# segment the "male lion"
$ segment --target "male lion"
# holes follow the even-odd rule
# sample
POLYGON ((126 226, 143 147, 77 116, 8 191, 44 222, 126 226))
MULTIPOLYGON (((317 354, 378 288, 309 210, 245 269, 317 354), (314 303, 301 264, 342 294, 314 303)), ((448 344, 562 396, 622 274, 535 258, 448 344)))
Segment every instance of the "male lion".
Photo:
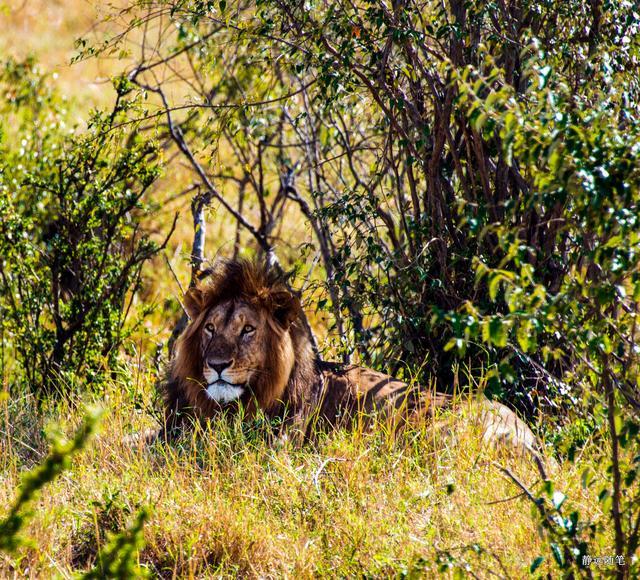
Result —
MULTIPOLYGON (((190 318, 189 324, 178 340, 166 385, 165 437, 177 431, 184 417, 200 419, 212 418, 222 410, 233 412, 242 408, 245 417, 252 417, 260 409, 267 417, 279 417, 307 437, 319 425, 342 425, 375 412, 381 412, 394 421, 412 420, 420 416, 430 416, 436 408, 450 405, 451 397, 416 386, 411 386, 382 373, 367 368, 319 361, 314 352, 309 335, 302 321, 302 312, 299 300, 287 287, 281 275, 256 261, 219 261, 208 281, 189 290, 184 297, 184 307, 190 318)), ((505 405, 484 400, 477 415, 481 419, 485 439, 492 441, 508 440, 524 449, 535 452, 536 440, 529 428, 505 405)))

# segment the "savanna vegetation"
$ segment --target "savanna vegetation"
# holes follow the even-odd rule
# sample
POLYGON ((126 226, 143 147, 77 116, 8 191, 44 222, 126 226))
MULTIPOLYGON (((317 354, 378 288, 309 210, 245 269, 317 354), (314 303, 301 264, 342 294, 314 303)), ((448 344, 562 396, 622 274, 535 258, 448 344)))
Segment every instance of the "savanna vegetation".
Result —
POLYGON ((635 577, 640 573, 639 386, 637 315, 640 301, 640 12, 635 2, 598 0, 419 1, 129 0, 108 5, 30 0, 3 3, 0 82, 0 367, 0 575, 4 577, 110 577, 309 576, 635 577), (335 431, 303 446, 272 437, 268 421, 215 420, 170 446, 129 437, 159 423, 158 387, 173 344, 187 320, 179 300, 218 255, 259 257, 292 274, 322 358, 359 363, 451 393, 483 394, 515 409, 530 424, 558 466, 550 469, 483 444, 471 421, 419 425, 396 436, 379 428, 335 431))

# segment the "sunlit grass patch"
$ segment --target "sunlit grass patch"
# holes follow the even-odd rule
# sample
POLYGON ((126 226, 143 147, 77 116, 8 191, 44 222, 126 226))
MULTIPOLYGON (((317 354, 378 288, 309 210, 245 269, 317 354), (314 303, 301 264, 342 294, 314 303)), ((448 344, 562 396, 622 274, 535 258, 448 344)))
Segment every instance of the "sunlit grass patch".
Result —
MULTIPOLYGON (((522 577, 537 554, 548 552, 528 502, 496 466, 506 466, 532 489, 540 489, 540 476, 531 461, 500 449, 486 448, 473 425, 461 420, 455 435, 428 422, 390 437, 383 427, 340 431, 320 435, 316 441, 301 446, 276 438, 268 427, 223 419, 185 434, 175 445, 132 445, 125 436, 153 425, 149 416, 136 409, 130 394, 115 381, 101 399, 108 402, 108 413, 95 443, 74 461, 72 469, 47 487, 28 532, 36 543, 22 554, 19 562, 5 557, 0 564, 0 575, 16 570, 36 576, 86 569, 94 565, 107 535, 129 525, 140 508, 147 507, 151 513, 144 529, 145 545, 138 558, 154 575, 186 577, 225 575, 265 576, 362 575, 433 574, 451 558, 457 566, 466 561, 480 576, 503 567, 513 576, 522 577)), ((0 505, 8 506, 21 472, 32 466, 47 449, 41 433, 51 418, 62 418, 63 429, 70 432, 82 417, 82 405, 65 403, 40 418, 28 397, 17 397, 1 409, 12 426, 9 435, 3 422, 0 505)), ((583 466, 562 465, 554 475, 558 486, 582 509, 597 514, 597 499, 581 490, 579 472, 590 459, 583 457, 583 466)))

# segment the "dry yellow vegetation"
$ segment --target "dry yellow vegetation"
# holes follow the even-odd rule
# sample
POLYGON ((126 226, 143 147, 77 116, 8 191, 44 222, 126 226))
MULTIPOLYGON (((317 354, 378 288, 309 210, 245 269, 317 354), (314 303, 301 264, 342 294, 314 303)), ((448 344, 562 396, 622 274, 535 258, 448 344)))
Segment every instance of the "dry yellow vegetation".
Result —
POLYGON ((89 34, 105 14, 109 7, 117 3, 100 3, 87 0, 7 0, 0 3, 0 24, 3 32, 0 36, 0 50, 4 55, 19 58, 34 56, 49 73, 57 75, 61 92, 66 96, 82 103, 84 107, 99 106, 109 103, 114 95, 109 79, 116 65, 108 60, 89 60, 69 66, 76 53, 74 43, 77 38, 89 34))
MULTIPOLYGON (((279 441, 274 445, 260 428, 220 421, 171 447, 124 444, 125 436, 150 425, 149 416, 138 409, 150 403, 151 376, 134 376, 112 384, 101 403, 110 409, 98 436, 74 462, 72 468, 44 490, 35 519, 26 532, 35 542, 18 560, 0 557, 0 576, 66 577, 95 563, 107 532, 125 528, 142 506, 151 509, 140 561, 154 576, 191 578, 244 575, 248 577, 379 576, 434 576, 453 555, 456 566, 485 578, 492 572, 514 578, 527 577, 529 565, 540 554, 550 553, 546 541, 539 535, 531 504, 498 468, 505 465, 524 483, 539 493, 541 482, 534 464, 482 446, 477 432, 469 427, 458 427, 453 438, 436 433, 429 425, 391 440, 381 427, 368 432, 338 431, 311 445, 297 449, 279 441)), ((0 506, 10 504, 21 471, 34 465, 47 452, 42 429, 51 420, 70 432, 82 415, 79 404, 66 403, 38 419, 29 397, 2 403, 0 425, 0 506)), ((563 465, 555 474, 556 490, 568 495, 567 509, 577 509, 598 519, 599 501, 581 488, 581 474, 591 457, 572 465, 563 465)))

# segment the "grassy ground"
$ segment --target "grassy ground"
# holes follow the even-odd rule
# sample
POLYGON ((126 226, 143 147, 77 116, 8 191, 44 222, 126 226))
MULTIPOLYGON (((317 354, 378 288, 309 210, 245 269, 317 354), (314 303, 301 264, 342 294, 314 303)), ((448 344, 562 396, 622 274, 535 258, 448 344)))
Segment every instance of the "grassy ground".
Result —
MULTIPOLYGON (((316 444, 294 449, 287 443, 271 443, 262 431, 223 420, 175 445, 147 447, 123 443, 126 435, 151 425, 150 415, 140 410, 150 403, 152 388, 149 375, 114 382, 98 400, 109 410, 98 437, 73 463, 73 467, 45 489, 26 534, 36 541, 16 558, 0 556, 0 576, 70 577, 72 570, 86 569, 99 558, 98 548, 109 532, 124 528, 142 506, 152 511, 144 533, 146 546, 139 556, 142 564, 159 577, 199 577, 244 575, 248 577, 393 576, 411 572, 416 576, 433 576, 439 569, 438 561, 449 551, 457 563, 483 578, 492 571, 515 578, 527 576, 530 563, 540 554, 548 555, 542 570, 549 566, 549 545, 539 533, 531 505, 522 497, 511 499, 519 491, 497 466, 506 466, 534 491, 541 489, 536 469, 528 460, 482 447, 478 433, 464 420, 456 421, 455 438, 428 426, 390 441, 383 430, 334 432, 316 444)), ((53 421, 69 434, 82 417, 82 404, 65 403, 42 414, 36 413, 29 395, 0 403, 0 507, 11 504, 21 472, 35 465, 46 453, 45 426, 53 421)), ((568 496, 567 508, 599 518, 599 502, 581 489, 581 472, 591 463, 586 453, 578 463, 563 465, 555 474, 556 488, 568 496)))

